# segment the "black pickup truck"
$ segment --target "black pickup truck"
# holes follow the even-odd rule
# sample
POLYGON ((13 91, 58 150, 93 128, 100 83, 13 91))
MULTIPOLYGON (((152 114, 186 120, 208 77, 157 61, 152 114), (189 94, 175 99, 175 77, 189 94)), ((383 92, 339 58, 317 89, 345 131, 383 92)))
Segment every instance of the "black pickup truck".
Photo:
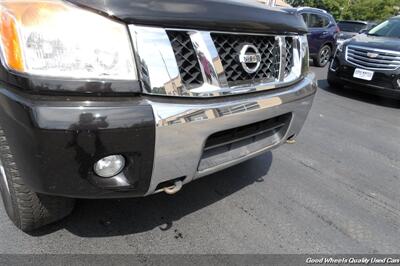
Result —
POLYGON ((145 196, 160 192, 175 194, 187 183, 258 155, 295 139, 302 127, 310 110, 317 87, 313 74, 309 73, 308 59, 307 29, 301 17, 282 10, 269 8, 255 1, 213 0, 68 0, 31 0, 11 1, 0 1, 1 20, 0 29, 1 62, 0 69, 0 185, 5 208, 12 221, 22 230, 29 231, 63 218, 71 212, 76 198, 120 198, 145 196))

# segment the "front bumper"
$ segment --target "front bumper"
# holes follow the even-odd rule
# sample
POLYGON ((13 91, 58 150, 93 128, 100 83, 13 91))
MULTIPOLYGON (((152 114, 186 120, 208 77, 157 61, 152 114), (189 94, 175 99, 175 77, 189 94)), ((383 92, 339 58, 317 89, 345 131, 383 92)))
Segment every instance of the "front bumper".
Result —
POLYGON ((216 99, 181 99, 170 97, 100 98, 88 100, 84 98, 36 97, 19 94, 11 88, 0 88, 0 122, 9 140, 11 150, 14 154, 22 177, 30 188, 39 193, 69 197, 84 198, 109 198, 142 196, 153 194, 164 184, 172 180, 179 179, 186 183, 236 164, 283 144, 288 138, 296 136, 300 131, 310 110, 317 87, 313 74, 309 74, 304 79, 290 87, 245 95, 224 97, 216 99), (267 134, 238 139, 238 143, 230 143, 228 149, 216 149, 205 156, 205 147, 210 136, 229 130, 272 119, 278 117, 284 118, 279 129, 272 130, 267 134), (100 179, 93 173, 92 166, 98 159, 112 154, 123 154, 128 161, 127 168, 117 179, 100 179))
POLYGON ((288 137, 297 135, 300 131, 310 110, 316 89, 314 76, 310 74, 304 80, 289 88, 257 94, 251 94, 235 98, 228 98, 224 100, 200 101, 151 102, 156 119, 156 140, 155 159, 151 184, 148 193, 153 193, 159 184, 175 178, 185 177, 184 184, 197 178, 205 176, 241 162, 280 145, 285 142, 288 137), (222 162, 221 164, 200 168, 204 147, 207 140, 212 134, 226 130, 239 127, 282 115, 291 114, 287 127, 282 135, 250 147, 244 153, 240 149, 232 150, 220 155, 227 158, 229 159, 214 157, 215 160, 222 162))

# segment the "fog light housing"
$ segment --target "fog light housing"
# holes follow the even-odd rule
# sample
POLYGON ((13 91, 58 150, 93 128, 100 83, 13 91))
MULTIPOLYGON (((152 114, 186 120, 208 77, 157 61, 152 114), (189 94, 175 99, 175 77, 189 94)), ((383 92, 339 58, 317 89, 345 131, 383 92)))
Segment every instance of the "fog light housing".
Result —
POLYGON ((115 176, 121 173, 125 166, 125 158, 121 155, 113 155, 102 158, 94 164, 94 172, 99 176, 105 178, 110 178, 115 176))
POLYGON ((399 90, 400 90, 400 77, 394 75, 392 76, 393 78, 393 83, 392 81, 393 87, 394 89, 399 90))

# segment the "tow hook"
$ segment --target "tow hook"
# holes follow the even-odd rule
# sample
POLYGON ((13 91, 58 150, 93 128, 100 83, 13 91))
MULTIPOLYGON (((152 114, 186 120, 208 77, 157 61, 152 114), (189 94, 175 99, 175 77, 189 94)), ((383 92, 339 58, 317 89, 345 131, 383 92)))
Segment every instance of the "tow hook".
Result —
POLYGON ((167 187, 162 189, 166 194, 171 195, 178 193, 182 188, 183 186, 183 182, 179 180, 180 181, 176 181, 173 186, 167 187))
POLYGON ((296 140, 294 139, 289 139, 291 140, 287 140, 287 144, 295 144, 296 142, 296 140))
POLYGON ((296 142, 295 136, 292 136, 288 138, 286 142, 288 144, 295 144, 296 142))

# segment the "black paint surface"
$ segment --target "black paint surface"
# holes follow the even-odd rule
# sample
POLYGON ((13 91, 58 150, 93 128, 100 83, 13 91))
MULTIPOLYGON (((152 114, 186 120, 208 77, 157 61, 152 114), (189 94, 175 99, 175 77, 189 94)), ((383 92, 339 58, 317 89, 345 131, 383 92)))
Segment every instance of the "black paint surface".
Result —
POLYGON ((152 25, 164 27, 171 27, 214 30, 227 31, 239 31, 265 33, 290 33, 307 32, 303 19, 297 15, 291 14, 287 11, 276 9, 267 9, 265 5, 258 3, 253 0, 244 1, 224 0, 145 0, 110 0, 106 1, 90 0, 68 0, 71 2, 106 14, 110 14, 115 17, 129 24, 152 25))

